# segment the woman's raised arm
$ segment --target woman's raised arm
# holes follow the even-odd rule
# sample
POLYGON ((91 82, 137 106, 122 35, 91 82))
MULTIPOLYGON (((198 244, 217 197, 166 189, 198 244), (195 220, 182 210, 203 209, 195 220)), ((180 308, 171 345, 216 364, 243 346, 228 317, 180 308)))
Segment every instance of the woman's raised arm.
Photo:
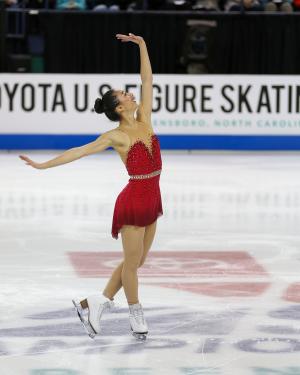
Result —
POLYGON ((144 40, 141 36, 137 36, 131 33, 128 35, 120 34, 116 34, 117 39, 119 39, 123 42, 133 42, 139 45, 140 53, 140 73, 142 82, 141 107, 141 114, 144 119, 149 122, 151 121, 153 88, 152 85, 153 83, 152 70, 146 44, 144 40))

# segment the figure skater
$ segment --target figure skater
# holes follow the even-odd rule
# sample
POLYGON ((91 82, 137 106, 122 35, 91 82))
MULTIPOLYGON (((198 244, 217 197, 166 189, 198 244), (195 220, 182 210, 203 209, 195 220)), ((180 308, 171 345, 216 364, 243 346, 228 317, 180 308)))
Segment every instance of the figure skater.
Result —
POLYGON ((37 163, 22 154, 18 156, 34 168, 44 169, 71 162, 82 157, 103 151, 109 147, 113 147, 117 151, 127 170, 130 178, 128 183, 118 196, 115 203, 112 224, 111 234, 113 238, 118 239, 118 233, 121 233, 124 258, 115 270, 102 293, 90 295, 86 299, 79 301, 72 300, 80 319, 91 338, 100 333, 100 320, 103 312, 114 307, 114 296, 123 285, 129 308, 129 321, 133 335, 140 339, 145 339, 148 332, 148 328, 138 296, 138 282, 137 269, 143 265, 153 241, 156 230, 157 218, 163 214, 162 204, 159 183, 162 164, 159 141, 151 126, 152 98, 152 71, 145 41, 142 37, 129 33, 130 35, 116 34, 116 38, 124 42, 133 42, 139 46, 140 56, 140 71, 142 83, 141 102, 137 104, 133 95, 125 91, 112 89, 106 92, 102 97, 95 100, 94 108, 97 113, 104 113, 112 121, 119 122, 118 127, 104 133, 94 141, 83 146, 70 149, 53 159, 43 163, 37 163))

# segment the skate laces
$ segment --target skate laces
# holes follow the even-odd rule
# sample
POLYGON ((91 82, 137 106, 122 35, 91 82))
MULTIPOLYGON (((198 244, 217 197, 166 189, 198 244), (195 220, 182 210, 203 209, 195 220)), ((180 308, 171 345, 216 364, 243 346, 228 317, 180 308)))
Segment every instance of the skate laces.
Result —
POLYGON ((131 308, 131 312, 135 319, 142 323, 143 324, 145 324, 145 321, 143 311, 141 306, 139 306, 135 308, 131 308))
POLYGON ((100 302, 100 306, 101 308, 101 304, 104 308, 110 308, 114 306, 114 301, 110 300, 110 299, 106 297, 103 299, 104 300, 100 302))

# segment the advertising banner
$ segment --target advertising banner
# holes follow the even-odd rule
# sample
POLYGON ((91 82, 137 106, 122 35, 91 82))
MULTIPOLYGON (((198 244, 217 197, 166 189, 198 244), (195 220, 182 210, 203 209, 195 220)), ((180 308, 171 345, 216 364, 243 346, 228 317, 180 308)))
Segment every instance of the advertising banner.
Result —
MULTIPOLYGON (((266 141, 266 149, 276 138, 278 144, 285 144, 287 140, 297 148, 300 138, 300 85, 299 76, 260 75, 175 75, 153 74, 153 102, 152 125, 156 133, 161 136, 166 148, 194 148, 212 148, 215 140, 215 148, 225 148, 229 136, 247 143, 255 142, 263 145, 266 141), (180 141, 178 136, 185 136, 180 141), (244 136, 251 136, 247 141, 244 136)), ((93 109, 95 99, 102 96, 109 89, 123 90, 133 93, 138 103, 141 98, 141 80, 138 74, 0 74, 0 110, 1 120, 0 124, 1 148, 13 142, 13 135, 18 136, 18 144, 22 141, 21 135, 48 136, 70 136, 78 135, 95 137, 118 126, 118 122, 112 122, 103 114, 96 114, 93 109)), ((23 137, 25 148, 29 137, 23 137)), ((42 141, 41 148, 47 147, 42 141)), ((56 146, 52 143, 52 149, 56 146)), ((242 144, 238 142, 242 149, 242 144)))

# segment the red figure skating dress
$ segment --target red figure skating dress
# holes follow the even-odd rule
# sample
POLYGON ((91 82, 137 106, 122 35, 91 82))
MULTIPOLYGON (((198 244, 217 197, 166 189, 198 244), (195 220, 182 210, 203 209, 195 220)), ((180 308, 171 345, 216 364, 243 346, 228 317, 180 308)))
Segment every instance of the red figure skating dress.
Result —
POLYGON ((116 200, 114 209, 111 234, 113 238, 118 239, 118 234, 123 225, 147 226, 155 221, 159 216, 163 215, 161 196, 159 183, 162 164, 159 141, 158 137, 153 133, 148 133, 151 149, 139 137, 134 141, 131 140, 131 145, 128 151, 126 161, 126 168, 130 178, 128 183, 118 196, 116 200))

